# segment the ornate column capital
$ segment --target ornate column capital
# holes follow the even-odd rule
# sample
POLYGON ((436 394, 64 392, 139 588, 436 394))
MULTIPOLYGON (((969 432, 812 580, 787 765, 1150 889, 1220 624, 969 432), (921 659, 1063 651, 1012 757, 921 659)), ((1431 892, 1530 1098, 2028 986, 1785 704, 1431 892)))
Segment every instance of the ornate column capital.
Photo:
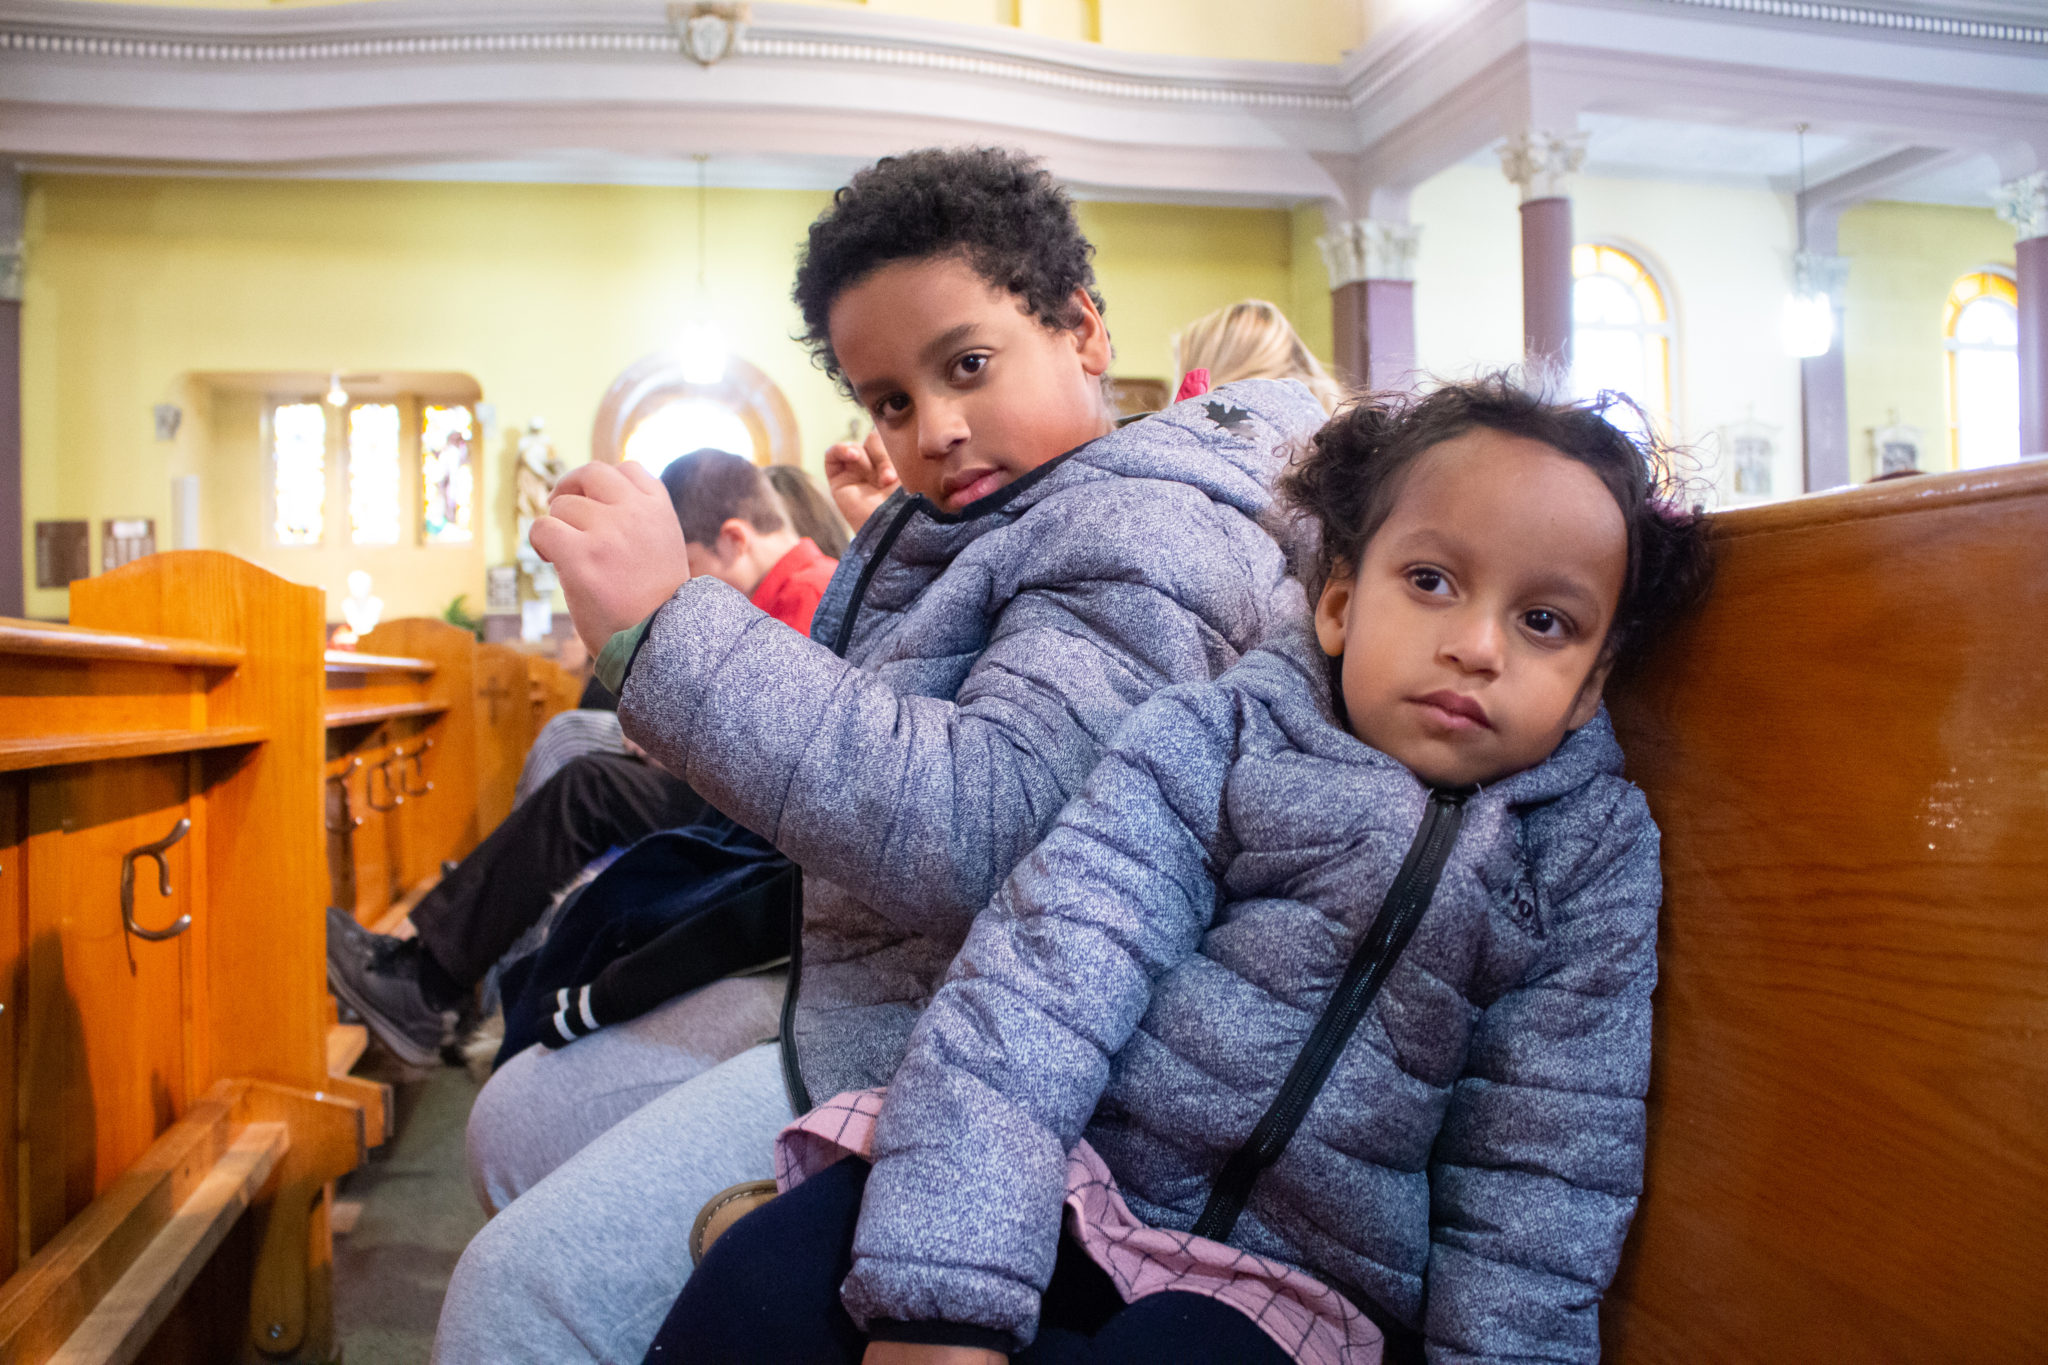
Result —
POLYGON ((1822 294, 1839 303, 1850 266, 1850 257, 1801 250, 1793 255, 1794 292, 1801 295, 1822 294))
POLYGON ((2001 185, 1994 194, 1997 216, 2015 228, 2017 240, 2023 241, 2048 236, 2048 171, 2038 171, 2032 174, 2001 185))
POLYGON ((1566 196, 1566 179, 1582 167, 1587 153, 1588 134, 1581 132, 1555 133, 1539 130, 1525 129, 1509 137, 1499 151, 1504 174, 1520 188, 1523 202, 1566 196))
POLYGON ((1331 223, 1329 233, 1317 239, 1330 277, 1331 290, 1367 280, 1413 281, 1414 275, 1414 256, 1419 243, 1420 225, 1367 218, 1331 223))

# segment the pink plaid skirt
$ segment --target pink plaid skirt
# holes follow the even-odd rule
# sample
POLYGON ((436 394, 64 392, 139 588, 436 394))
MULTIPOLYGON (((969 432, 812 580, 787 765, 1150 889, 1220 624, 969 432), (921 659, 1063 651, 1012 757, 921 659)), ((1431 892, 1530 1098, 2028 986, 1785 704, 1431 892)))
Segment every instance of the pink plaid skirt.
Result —
MULTIPOLYGON (((1247 1315, 1300 1365, 1380 1365, 1383 1341, 1377 1327, 1344 1297, 1297 1268, 1191 1234, 1148 1227, 1130 1212, 1104 1162, 1084 1141, 1068 1155, 1066 1204, 1071 1232, 1093 1260, 1108 1274, 1126 1302, 1169 1290, 1216 1298, 1247 1315)), ((783 1129, 777 1138, 775 1166, 778 1189, 785 1191, 849 1155, 871 1158, 873 1127, 885 1092, 876 1089, 840 1094, 783 1129)))

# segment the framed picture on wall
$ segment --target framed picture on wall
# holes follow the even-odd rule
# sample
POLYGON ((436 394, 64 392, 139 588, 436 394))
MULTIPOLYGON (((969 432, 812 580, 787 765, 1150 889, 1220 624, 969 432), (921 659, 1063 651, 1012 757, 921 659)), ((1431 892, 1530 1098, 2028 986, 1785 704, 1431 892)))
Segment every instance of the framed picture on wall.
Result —
POLYGON ((1895 410, 1888 426, 1871 429, 1872 463, 1875 478, 1882 478, 1921 472, 1922 436, 1921 429, 1901 423, 1895 410))

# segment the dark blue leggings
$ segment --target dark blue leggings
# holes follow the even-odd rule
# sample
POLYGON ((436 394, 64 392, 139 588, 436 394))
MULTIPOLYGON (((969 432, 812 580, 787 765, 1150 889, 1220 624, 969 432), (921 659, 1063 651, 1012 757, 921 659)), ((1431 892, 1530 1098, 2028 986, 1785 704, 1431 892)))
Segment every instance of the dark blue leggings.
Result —
MULTIPOLYGON (((840 1303, 839 1288, 851 1268, 851 1247, 869 1165, 848 1158, 745 1217, 724 1234, 686 1284, 645 1359, 648 1365, 858 1365, 867 1343, 840 1303)), ((1246 1316, 1213 1298, 1169 1291, 1125 1305, 1108 1276, 1070 1239, 1063 1237, 1034 1343, 1012 1360, 1027 1365, 1289 1365, 1290 1357, 1246 1316)))

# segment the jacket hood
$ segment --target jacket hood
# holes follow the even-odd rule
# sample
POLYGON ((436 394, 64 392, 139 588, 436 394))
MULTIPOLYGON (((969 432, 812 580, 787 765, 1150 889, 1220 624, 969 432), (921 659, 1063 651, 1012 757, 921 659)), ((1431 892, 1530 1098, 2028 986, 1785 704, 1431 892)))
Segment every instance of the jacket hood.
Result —
MULTIPOLYGON (((1257 650, 1248 654, 1226 679, 1263 704, 1292 741, 1306 751, 1336 760, 1399 768, 1398 761, 1354 738, 1339 724, 1332 695, 1332 669, 1309 623, 1301 622, 1277 631, 1257 650)), ((1621 776, 1624 756, 1603 703, 1592 720, 1570 733, 1550 756, 1535 766, 1488 784, 1486 789, 1511 807, 1545 803, 1583 786, 1600 776, 1621 776)))

